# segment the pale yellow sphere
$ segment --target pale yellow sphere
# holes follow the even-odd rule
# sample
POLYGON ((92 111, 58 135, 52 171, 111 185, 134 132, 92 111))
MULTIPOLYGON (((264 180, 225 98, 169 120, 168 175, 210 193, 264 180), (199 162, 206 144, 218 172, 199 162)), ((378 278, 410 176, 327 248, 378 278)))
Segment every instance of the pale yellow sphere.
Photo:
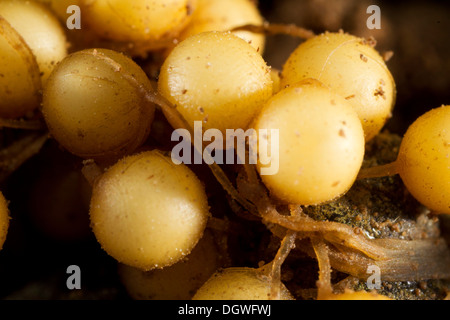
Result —
POLYGON ((346 100, 326 87, 316 80, 306 80, 298 84, 282 90, 271 98, 256 119, 254 124, 259 140, 258 144, 260 149, 258 166, 263 182, 275 197, 286 202, 304 205, 315 205, 336 199, 350 189, 354 182, 361 167, 364 155, 365 145, 363 129, 356 113, 346 100), (268 149, 274 154, 268 154, 261 152, 261 143, 268 143, 268 149), (272 132, 279 134, 278 140, 272 132), (266 174, 261 170, 269 170, 266 174))
MULTIPOLYGON (((180 35, 179 39, 185 39, 195 34, 210 31, 228 31, 236 27, 247 25, 262 25, 264 20, 255 3, 249 0, 199 0, 198 5, 193 14, 192 20, 180 35)), ((234 34, 250 43, 260 54, 264 54, 265 36, 261 34, 244 31, 235 31, 234 34)))
POLYGON ((72 54, 65 58, 55 69, 44 88, 42 112, 52 137, 56 140, 66 149, 77 156, 88 159, 116 159, 131 153, 143 143, 149 135, 152 122, 154 118, 155 106, 146 99, 146 93, 152 90, 151 84, 145 73, 132 59, 115 51, 103 49, 86 49, 72 54))
POLYGON ((429 111, 417 119, 408 129, 402 141, 399 152, 397 163, 398 170, 403 181, 410 193, 421 203, 437 213, 443 213, 450 214, 450 106, 446 105, 429 111))
POLYGON ((119 265, 119 272, 120 278, 128 293, 131 298, 137 300, 190 300, 194 294, 200 287, 220 266, 220 258, 219 251, 214 241, 214 238, 211 233, 205 230, 205 234, 190 254, 180 261, 169 267, 148 271, 143 271, 139 269, 122 264, 119 265))
MULTIPOLYGON (((261 270, 250 268, 236 268, 230 268, 222 269, 213 274, 209 280, 197 291, 192 300, 269 300, 271 292, 271 283, 268 276, 261 274, 261 270)), ((294 298, 285 286, 281 282, 280 300, 294 300, 294 298)))
POLYGON ((205 129, 219 129, 225 135, 227 129, 246 129, 249 123, 259 111, 264 102, 270 98, 272 93, 272 82, 269 68, 263 59, 252 46, 240 38, 228 32, 216 32, 212 31, 195 35, 181 42, 170 54, 162 66, 158 84, 159 91, 168 101, 177 106, 177 109, 193 128, 195 121, 201 121, 205 129))
POLYGON ((348 101, 356 111, 362 123, 367 141, 371 139, 378 134, 392 114, 396 96, 395 82, 381 55, 364 39, 345 33, 327 33, 312 38, 302 43, 289 57, 283 68, 281 82, 281 86, 292 85, 306 78, 315 78, 335 91, 348 101))
POLYGON ((137 42, 148 42, 165 40, 169 40, 175 37, 186 25, 190 20, 192 12, 195 7, 195 1, 191 0, 136 0, 132 1, 124 0, 84 0, 84 5, 82 8, 83 17, 86 23, 100 36, 111 40, 137 42))
POLYGON ((144 270, 156 269, 170 266, 178 262, 190 253, 202 236, 209 216, 209 210, 206 193, 202 184, 192 171, 185 165, 175 165, 170 158, 157 151, 151 151, 124 158, 105 172, 94 186, 90 209, 91 226, 96 237, 104 250, 118 261, 124 264, 144 270))
POLYGON ((33 1, 15 0, 2 0, 0 3, 0 13, 23 38, 32 51, 36 58, 41 74, 42 82, 45 83, 54 68, 67 54, 67 42, 63 27, 53 12, 43 5, 33 1))
POLYGON ((39 67, 33 53, 20 35, 5 19, 0 16, 0 113, 0 117, 7 118, 21 118, 36 109, 39 105, 41 100, 39 93, 42 87, 39 67))

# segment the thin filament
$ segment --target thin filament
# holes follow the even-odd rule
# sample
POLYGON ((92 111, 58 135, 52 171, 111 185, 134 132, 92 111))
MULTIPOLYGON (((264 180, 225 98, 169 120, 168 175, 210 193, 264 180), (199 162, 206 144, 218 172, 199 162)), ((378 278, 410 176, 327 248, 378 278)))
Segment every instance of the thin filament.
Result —
POLYGON ((397 161, 394 161, 394 162, 387 164, 384 165, 361 169, 357 177, 358 180, 363 179, 374 178, 378 178, 382 177, 391 176, 398 174, 398 168, 397 161))

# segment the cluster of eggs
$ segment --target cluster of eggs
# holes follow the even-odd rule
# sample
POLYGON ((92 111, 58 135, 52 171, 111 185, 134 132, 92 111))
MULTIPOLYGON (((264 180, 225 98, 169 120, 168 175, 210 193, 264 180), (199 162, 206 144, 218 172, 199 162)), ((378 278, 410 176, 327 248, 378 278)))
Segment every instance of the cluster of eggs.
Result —
MULTIPOLYGON (((210 214, 207 196, 202 182, 185 164, 174 164, 169 155, 159 150, 137 152, 150 135, 156 109, 160 107, 175 130, 183 123, 202 122, 205 129, 217 129, 224 133, 229 129, 279 130, 279 141, 263 135, 268 145, 277 143, 278 156, 260 157, 256 166, 259 171, 272 161, 278 161, 278 173, 260 176, 272 196, 288 204, 319 205, 338 198, 350 189, 360 172, 366 144, 378 134, 391 116, 396 96, 395 82, 383 59, 370 41, 345 33, 324 33, 306 40, 292 53, 280 72, 271 69, 264 60, 264 35, 242 31, 230 32, 234 27, 249 24, 260 25, 264 22, 254 3, 246 0, 175 0, 167 1, 77 0, 86 28, 110 47, 85 48, 71 53, 61 21, 66 15, 65 8, 74 1, 33 1, 5 0, 0 2, 0 117, 11 119, 25 118, 34 112, 41 114, 51 136, 63 147, 81 159, 90 159, 105 165, 105 169, 93 182, 90 215, 92 229, 103 249, 123 265, 123 275, 136 280, 135 270, 164 272, 179 265, 202 241, 210 214), (152 82, 133 56, 111 49, 124 43, 137 52, 163 51, 164 61, 160 67, 157 83, 152 82), (155 103, 155 95, 162 97, 168 104, 162 107, 155 103)), ((420 202, 439 213, 450 213, 450 106, 443 106, 428 112, 411 125, 403 140, 395 167, 409 190, 420 202)), ((216 273, 197 294, 196 299, 233 297, 230 287, 248 287, 242 298, 268 298, 268 282, 253 269, 239 268, 216 273)), ((0 206, 0 249, 6 237, 8 222, 7 202, 2 199, 0 206)), ((134 290, 139 292, 145 282, 141 279, 134 290)), ((145 297, 159 295, 153 292, 140 294, 145 297)), ((194 264, 192 273, 198 271, 200 265, 194 264)), ((283 291, 282 298, 293 298, 283 291)), ((174 285, 171 290, 181 290, 174 285)))

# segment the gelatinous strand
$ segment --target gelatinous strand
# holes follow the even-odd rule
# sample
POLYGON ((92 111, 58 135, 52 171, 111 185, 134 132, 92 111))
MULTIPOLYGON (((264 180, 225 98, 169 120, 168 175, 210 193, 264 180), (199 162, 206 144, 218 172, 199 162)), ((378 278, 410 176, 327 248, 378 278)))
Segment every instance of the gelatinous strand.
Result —
POLYGON ((44 122, 40 120, 17 119, 8 119, 0 118, 0 128, 20 129, 27 130, 42 130, 46 129, 46 126, 44 122))
POLYGON ((325 299, 323 298, 330 295, 333 293, 331 283, 331 266, 330 261, 328 255, 328 247, 324 241, 320 238, 312 237, 311 240, 314 251, 316 255, 319 267, 319 279, 317 282, 317 286, 318 290, 317 299, 320 300, 325 299))
MULTIPOLYGON (((178 110, 179 109, 158 92, 152 91, 147 93, 147 99, 161 108, 165 116, 172 126, 181 129, 185 129, 190 133, 190 137, 194 137, 194 131, 193 126, 189 123, 187 121, 178 110)), ((214 162, 208 166, 217 180, 228 194, 241 205, 250 213, 256 213, 254 206, 250 203, 238 192, 229 179, 217 163, 214 162)), ((201 155, 206 146, 203 140, 201 146, 202 150, 197 150, 201 155)), ((196 148, 199 146, 191 139, 192 145, 196 148)))
POLYGON ((359 173, 357 179, 361 179, 376 178, 395 175, 399 172, 398 166, 396 160, 395 162, 389 163, 385 165, 383 165, 372 167, 362 168, 359 173))
POLYGON ((213 163, 210 167, 214 175, 218 181, 231 197, 245 208, 249 213, 255 213, 255 207, 244 198, 236 189, 219 165, 213 163))
POLYGON ((39 94, 42 87, 39 67, 34 55, 30 48, 21 36, 4 18, 0 16, 0 59, 2 67, 0 78, 0 116, 6 118, 19 118, 34 110, 39 106, 40 100, 39 94))
POLYGON ((295 248, 295 241, 297 237, 297 233, 289 230, 286 235, 282 240, 280 246, 274 259, 269 265, 271 267, 269 272, 270 282, 270 300, 280 300, 282 292, 281 277, 281 268, 283 263, 284 263, 292 249, 295 248))
POLYGON ((297 217, 299 218, 287 217, 279 214, 273 206, 267 206, 262 214, 262 216, 266 222, 272 223, 297 232, 311 236, 317 235, 318 234, 326 240, 332 243, 339 243, 347 247, 358 251, 374 260, 381 260, 386 258, 387 254, 372 241, 364 235, 355 233, 353 228, 343 224, 334 222, 318 222, 308 217, 297 217))
POLYGON ((371 265, 377 265, 382 270, 383 278, 389 281, 399 281, 449 278, 450 272, 450 252, 443 238, 420 240, 378 239, 370 239, 363 234, 357 232, 350 226, 341 223, 326 221, 316 221, 297 210, 295 215, 287 216, 279 213, 261 184, 254 184, 247 182, 243 179, 238 179, 238 189, 250 201, 256 205, 259 213, 269 230, 277 236, 283 238, 287 230, 296 231, 298 241, 296 247, 306 252, 312 257, 317 257, 310 245, 310 241, 305 239, 316 238, 331 244, 327 250, 331 266, 335 269, 365 280, 368 276, 367 267, 371 265))
POLYGON ((372 265, 379 266, 384 281, 418 281, 430 279, 447 279, 450 275, 450 252, 444 239, 438 238, 436 239, 415 240, 385 239, 377 239, 371 240, 374 246, 386 253, 385 259, 378 260, 368 258, 364 255, 350 251, 342 251, 342 247, 336 244, 334 249, 330 250, 330 259, 332 267, 335 269, 365 280, 371 275, 367 273, 367 268, 372 265))
MULTIPOLYGON (((352 227, 343 224, 325 221, 318 222, 305 219, 294 220, 276 213, 272 210, 271 214, 263 214, 269 222, 287 229, 296 231, 299 237, 312 237, 316 236, 332 244, 328 251, 331 266, 335 269, 362 279, 368 279, 367 268, 371 265, 378 265, 386 281, 398 281, 436 279, 446 278, 450 276, 450 251, 447 247, 444 239, 411 240, 387 239, 370 239, 360 234, 355 233, 352 227)), ((314 257, 315 253, 308 249, 308 243, 301 243, 297 247, 314 257)))
POLYGON ((24 163, 39 152, 45 143, 49 138, 47 133, 31 133, 13 142, 11 145, 4 149, 0 150, 0 181, 3 181, 19 168, 24 163))
POLYGON ((247 25, 239 26, 232 29, 233 32, 240 31, 248 31, 256 33, 262 33, 268 35, 272 35, 283 34, 307 40, 315 36, 314 32, 310 30, 305 29, 294 24, 284 24, 268 23, 266 22, 262 25, 250 25, 252 24, 247 25))

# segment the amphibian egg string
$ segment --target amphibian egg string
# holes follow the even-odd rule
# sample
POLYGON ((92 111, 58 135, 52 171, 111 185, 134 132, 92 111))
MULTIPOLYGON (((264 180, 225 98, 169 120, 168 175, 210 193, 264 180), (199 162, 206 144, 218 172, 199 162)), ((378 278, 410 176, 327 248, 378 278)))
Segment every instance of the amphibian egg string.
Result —
POLYGON ((408 129, 403 138, 396 161, 387 165, 362 169, 359 175, 358 179, 372 178, 385 176, 399 174, 409 192, 420 202, 431 210, 437 213, 450 214, 450 105, 444 105, 440 107, 430 110, 418 118, 408 129))
MULTIPOLYGON (((367 248, 363 249, 361 247, 361 243, 364 243, 365 239, 359 239, 355 241, 359 243, 358 245, 354 244, 355 249, 361 250, 367 250, 366 253, 374 256, 375 258, 378 254, 382 254, 384 249, 377 246, 371 243, 366 243, 367 248)), ((187 128, 189 128, 189 124, 178 114, 176 109, 175 109, 169 104, 164 105, 162 102, 161 104, 165 110, 170 112, 173 117, 178 120, 181 125, 187 125, 187 128)), ((273 221, 273 223, 283 225, 283 221, 277 216, 273 217, 265 216, 263 217, 269 219, 269 221, 273 221)), ((296 228, 296 221, 285 221, 288 228, 296 228)), ((397 261, 397 256, 402 252, 398 252, 388 253, 393 255, 395 261, 397 261)), ((343 232, 340 236, 347 235, 348 237, 348 230, 341 230, 337 233, 343 232)), ((319 225, 315 226, 310 226, 314 228, 311 230, 322 230, 322 228, 319 228, 319 225)), ((233 185, 229 184, 230 189, 226 191, 235 191, 233 185)), ((156 100, 161 99, 159 100, 164 101, 164 99, 155 95, 156 100)), ((437 265, 440 273, 442 270, 441 265, 437 265)), ((303 231, 302 227, 299 227, 299 231, 303 231)), ((393 267, 391 266, 386 266, 386 268, 393 267)), ((324 231, 325 233, 326 226, 320 226, 325 227, 324 231)), ((394 244, 398 247, 400 244, 394 244)), ((258 201, 253 202, 258 204, 258 201)), ((227 181, 226 176, 225 177, 225 181, 227 181)), ((264 208, 263 210, 268 210, 264 208)), ((335 230, 331 232, 335 232, 335 230)), ((304 225, 304 223, 301 224, 304 225)))
MULTIPOLYGON (((296 241, 298 231, 298 238, 307 238, 312 235, 331 243, 327 251, 325 246, 319 246, 315 242, 312 248, 316 249, 320 247, 325 250, 316 250, 322 275, 322 283, 331 282, 326 279, 327 271, 331 270, 331 265, 336 268, 336 261, 343 258, 344 262, 338 261, 337 266, 344 266, 342 271, 355 276, 363 276, 365 263, 371 263, 380 258, 384 276, 398 276, 393 281, 414 277, 408 268, 412 263, 421 262, 417 274, 426 277, 445 274, 441 262, 437 257, 441 256, 442 251, 437 250, 435 243, 431 241, 416 242, 412 244, 408 242, 385 241, 381 244, 375 241, 370 241, 362 236, 355 235, 352 228, 337 223, 312 221, 300 213, 290 217, 276 213, 276 208, 266 194, 265 186, 258 184, 258 177, 254 167, 245 164, 244 169, 253 185, 236 188, 219 166, 214 164, 210 166, 213 172, 226 191, 246 209, 256 216, 252 217, 261 220, 276 237, 283 240, 270 272, 263 273, 269 281, 269 290, 265 289, 265 297, 269 291, 272 297, 278 297, 272 289, 281 283, 280 266, 289 253, 292 243, 296 241), (349 256, 355 260, 363 263, 353 265, 344 259, 349 256), (334 245, 340 248, 340 252, 334 252, 334 245), (248 197, 248 190, 255 191, 248 197), (324 259, 330 252, 330 258, 324 259), (429 259, 430 265, 424 265, 429 259), (432 264, 438 265, 433 270, 432 264), (402 271, 396 273, 396 268, 402 271), (413 252, 413 255, 406 255, 413 252)), ((169 96, 161 94, 132 76, 133 72, 128 67, 116 61, 110 56, 98 50, 96 54, 90 53, 117 72, 122 78, 118 83, 127 84, 134 89, 134 94, 142 99, 142 101, 154 103, 160 106, 170 123, 175 127, 185 128, 191 131, 191 125, 180 112, 180 106, 170 101, 169 96)), ((259 31, 257 33, 287 33, 293 35, 298 35, 303 38, 310 38, 314 36, 311 32, 293 26, 271 25, 265 24, 261 26, 243 26, 235 29, 259 31)), ((271 86, 274 94, 283 88, 277 84, 280 79, 277 73, 271 72, 270 77, 275 80, 271 86)), ((109 177, 99 170, 92 174, 92 181, 95 186, 98 182, 109 177)), ((347 131, 336 130, 337 136, 341 138, 351 136, 347 131)), ((144 259, 143 254, 149 253, 140 245, 137 250, 141 256, 136 259, 144 259)), ((376 97, 383 99, 385 89, 376 91, 376 97)), ((151 267, 160 267, 165 266, 163 262, 152 262, 151 267)), ((355 166, 349 176, 354 178, 359 166, 355 166)), ((134 41, 126 43, 131 47, 143 45, 134 41)), ((361 62, 366 64, 367 55, 358 56, 361 62)), ((150 45, 158 45, 171 39, 159 39, 156 44, 150 45)), ((194 6, 189 7, 193 2, 189 2, 188 6, 183 9, 191 9, 195 14, 194 6)), ((176 245, 174 251, 180 253, 181 245, 176 245)), ((209 60, 204 64, 211 69, 213 65, 209 60)), ((340 98, 350 100, 354 98, 350 95, 340 98)), ((188 94, 189 90, 183 88, 180 93, 188 94)), ((129 263, 136 265, 136 260, 134 256, 129 263)), ((298 209, 293 206, 290 209, 293 214, 298 209)), ((134 148, 130 148, 126 153, 132 153, 134 148)), ((117 153, 109 159, 117 159, 117 153)), ((210 117, 205 117, 201 119, 210 121, 210 117)), ((113 254, 121 260, 126 258, 113 254)), ((114 231, 114 226, 105 231, 114 231)), ((181 250, 186 255, 190 250, 181 250)), ((90 0, 85 0, 83 4, 89 4, 90 0)), ((358 154, 359 148, 355 148, 354 152, 358 154)), ((95 220, 96 228, 101 228, 95 220)), ((295 203, 299 200, 287 200, 295 203)), ((107 242, 102 238, 102 245, 107 242)), ((172 257, 170 263, 177 259, 172 257)), ((54 2, 50 0, 42 0, 46 2, 54 2)), ((141 46, 142 51, 148 49, 141 46)), ((332 181, 332 186, 338 181, 332 181)), ((262 270, 257 270, 259 276, 262 270)), ((94 77, 102 81, 101 77, 94 77)), ((104 244, 104 248, 111 247, 104 244)), ((443 262, 444 267, 449 266, 443 262)), ((100 87, 106 87, 103 83, 100 87)), ((138 197, 145 200, 146 197, 138 197)), ((219 119, 221 114, 217 113, 219 119)), ((439 250, 443 247, 441 243, 439 250)), ((84 135, 82 131, 80 137, 84 135)), ((150 268, 145 265, 145 269, 150 268)), ((131 206, 136 204, 132 202, 131 206)), ((174 34, 178 33, 177 29, 174 34)), ((361 138, 360 134, 356 135, 361 138)))
POLYGON ((208 278, 219 268, 223 265, 220 248, 216 245, 213 233, 207 228, 199 242, 188 256, 171 266, 161 269, 152 270, 147 272, 124 264, 119 264, 118 271, 120 279, 128 293, 133 299, 140 300, 163 300, 167 299, 188 300, 192 298, 192 294, 199 289, 208 278))

